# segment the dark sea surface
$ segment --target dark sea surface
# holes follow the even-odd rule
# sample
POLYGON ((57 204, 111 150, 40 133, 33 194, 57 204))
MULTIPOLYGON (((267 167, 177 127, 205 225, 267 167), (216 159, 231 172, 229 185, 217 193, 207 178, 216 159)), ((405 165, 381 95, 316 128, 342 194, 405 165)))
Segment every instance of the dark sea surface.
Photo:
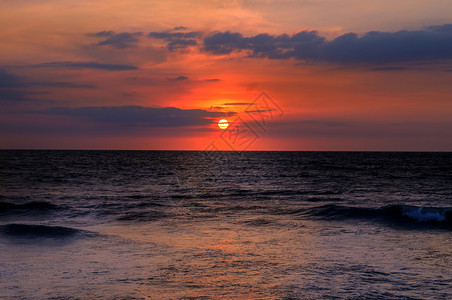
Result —
POLYGON ((0 298, 11 299, 348 299, 452 299, 452 153, 316 152, 212 152, 168 151, 26 151, 0 150, 0 298))

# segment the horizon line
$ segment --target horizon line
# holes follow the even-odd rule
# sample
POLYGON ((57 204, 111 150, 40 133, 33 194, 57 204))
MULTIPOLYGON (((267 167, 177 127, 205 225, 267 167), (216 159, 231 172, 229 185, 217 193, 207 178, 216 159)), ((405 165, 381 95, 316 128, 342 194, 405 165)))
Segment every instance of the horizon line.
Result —
POLYGON ((47 148, 49 149, 41 148, 0 148, 0 151, 131 151, 138 152, 136 151, 161 152, 241 152, 239 153, 246 152, 370 152, 403 153, 452 153, 452 150, 209 150, 171 149, 75 149, 53 148, 47 148))

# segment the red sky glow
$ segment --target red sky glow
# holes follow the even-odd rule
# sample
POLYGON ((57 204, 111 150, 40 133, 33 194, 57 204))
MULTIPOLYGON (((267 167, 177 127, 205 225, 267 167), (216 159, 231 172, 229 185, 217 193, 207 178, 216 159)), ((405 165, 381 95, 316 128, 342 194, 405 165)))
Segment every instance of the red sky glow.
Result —
POLYGON ((150 150, 204 150, 213 148, 219 150, 315 150, 418 151, 452 151, 452 2, 443 0, 422 1, 400 0, 396 6, 390 1, 325 0, 321 1, 184 1, 115 1, 24 0, 26 1, 0 1, 0 147, 4 149, 127 149, 150 150), (224 118, 232 125, 226 130, 218 129, 217 122, 224 118), (257 105, 262 92, 269 98, 257 105), (265 125, 259 124, 255 118, 263 118, 265 125))

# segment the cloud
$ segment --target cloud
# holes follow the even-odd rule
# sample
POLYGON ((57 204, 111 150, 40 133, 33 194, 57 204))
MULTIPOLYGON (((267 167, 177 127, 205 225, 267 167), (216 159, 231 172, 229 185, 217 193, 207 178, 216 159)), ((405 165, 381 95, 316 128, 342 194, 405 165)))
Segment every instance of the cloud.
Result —
MULTIPOLYGON (((204 33, 200 31, 182 32, 178 31, 174 32, 163 31, 165 32, 149 32, 148 37, 156 39, 162 39, 168 42, 167 45, 167 49, 170 51, 184 49, 190 46, 196 46, 198 43, 196 39, 200 39, 204 33)), ((175 30, 182 29, 179 27, 175 27, 175 30)), ((184 29, 188 29, 184 27, 184 29)))
POLYGON ((315 31, 304 31, 291 35, 284 34, 278 35, 261 34, 250 37, 244 37, 241 33, 233 32, 217 32, 207 35, 203 40, 203 50, 216 55, 223 55, 232 53, 233 51, 244 52, 251 57, 263 57, 273 59, 292 59, 312 61, 323 61, 343 63, 359 63, 378 64, 399 62, 422 61, 452 59, 452 23, 438 26, 431 26, 419 31, 410 31, 386 32, 372 31, 360 36, 356 33, 350 33, 344 34, 331 41, 326 40, 315 31))
POLYGON ((162 39, 170 40, 175 39, 185 39, 190 38, 190 39, 202 37, 203 33, 202 31, 193 31, 189 32, 150 32, 147 36, 151 38, 162 39))
POLYGON ((189 46, 195 46, 197 45, 197 41, 192 39, 182 40, 184 39, 174 39, 176 40, 171 40, 167 45, 168 50, 171 51, 178 49, 184 49, 188 47, 189 46))
POLYGON ((187 30, 188 28, 184 26, 178 26, 174 27, 174 30, 187 30))
POLYGON ((25 101, 29 100, 28 95, 31 93, 26 92, 26 91, 14 89, 0 88, 0 100, 7 101, 14 101, 12 102, 19 101, 25 101))
POLYGON ((170 81, 181 81, 188 80, 189 78, 189 77, 182 75, 175 77, 167 77, 166 79, 170 81))
POLYGON ((248 38, 243 37, 241 33, 232 33, 228 31, 224 32, 219 32, 209 35, 204 38, 204 50, 212 53, 217 55, 228 54, 236 50, 240 51, 248 48, 252 45, 248 45, 247 40, 248 38))
POLYGON ((78 62, 65 61, 61 62, 50 62, 29 66, 36 68, 60 68, 83 69, 95 69, 111 71, 118 71, 137 70, 138 68, 132 65, 118 64, 109 64, 94 62, 78 62))
POLYGON ((31 85, 36 85, 48 87, 63 88, 96 88, 96 86, 91 84, 83 84, 68 82, 32 82, 31 85))
POLYGON ((83 84, 68 82, 55 82, 37 81, 29 80, 25 77, 16 75, 6 71, 7 70, 0 69, 0 99, 4 101, 26 101, 30 100, 29 96, 32 95, 42 94, 46 94, 48 92, 35 92, 29 89, 38 86, 48 87, 65 88, 95 88, 94 85, 87 84, 83 84))
POLYGON ((190 126, 202 126, 210 124, 212 122, 211 118, 215 118, 231 116, 237 114, 234 112, 212 112, 200 109, 194 109, 186 110, 174 107, 157 108, 137 106, 111 106, 109 107, 86 107, 74 108, 62 107, 52 108, 46 111, 47 114, 86 118, 98 122, 114 124, 124 127, 133 127, 137 126, 146 127, 167 127, 190 126))
POLYGON ((0 88, 15 88, 24 87, 25 85, 25 80, 23 77, 7 72, 6 70, 0 69, 0 88))
POLYGON ((4 101, 10 101, 14 102, 19 101, 24 101, 28 100, 29 93, 24 89, 27 85, 23 77, 18 76, 10 73, 0 68, 0 103, 4 101))
POLYGON ((97 37, 110 37, 114 35, 114 32, 112 31, 100 31, 102 32, 98 32, 94 34, 90 34, 97 37))
POLYGON ((91 35, 91 36, 106 38, 106 39, 102 41, 97 43, 98 46, 103 46, 107 45, 117 49, 123 49, 136 47, 139 40, 138 38, 144 34, 142 32, 138 32, 128 33, 129 32, 116 33, 112 31, 101 31, 91 35))

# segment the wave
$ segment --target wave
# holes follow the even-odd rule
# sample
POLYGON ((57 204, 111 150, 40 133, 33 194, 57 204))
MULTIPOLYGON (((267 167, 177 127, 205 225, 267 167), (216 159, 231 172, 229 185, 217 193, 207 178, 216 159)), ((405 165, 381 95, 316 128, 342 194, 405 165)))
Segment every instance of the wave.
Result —
POLYGON ((59 209, 60 208, 56 205, 48 202, 42 201, 31 201, 33 202, 29 202, 22 204, 15 204, 7 202, 0 202, 0 214, 20 213, 35 212, 47 212, 59 209))
POLYGON ((88 236, 93 234, 87 231, 73 228, 58 226, 37 225, 23 224, 7 224, 0 226, 0 234, 6 237, 21 238, 35 238, 40 239, 44 238, 59 239, 73 238, 79 236, 88 236))
POLYGON ((391 205, 378 208, 352 207, 330 204, 326 205, 293 211, 292 214, 301 214, 323 219, 330 220, 359 219, 382 221, 400 225, 417 225, 421 226, 425 225, 443 228, 452 229, 452 207, 443 208, 427 207, 421 207, 405 205, 391 205))
POLYGON ((276 223, 272 220, 263 218, 259 218, 255 219, 243 221, 242 222, 243 224, 254 227, 270 226, 274 226, 275 224, 276 223))

